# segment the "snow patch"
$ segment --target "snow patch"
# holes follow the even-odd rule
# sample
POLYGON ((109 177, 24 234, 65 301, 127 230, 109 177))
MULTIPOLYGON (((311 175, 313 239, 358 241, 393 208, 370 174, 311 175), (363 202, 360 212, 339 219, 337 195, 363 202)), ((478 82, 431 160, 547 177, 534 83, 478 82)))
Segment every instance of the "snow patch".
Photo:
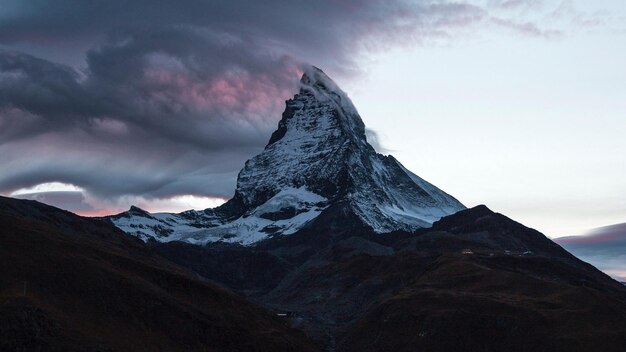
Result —
POLYGON ((304 187, 297 188, 289 187, 279 192, 266 202, 249 212, 231 222, 223 222, 216 218, 212 218, 201 212, 193 212, 198 216, 189 218, 190 212, 186 212, 187 219, 180 214, 162 213, 152 214, 148 217, 142 216, 119 216, 110 220, 120 229, 145 241, 152 238, 162 242, 183 241, 195 244, 203 244, 220 241, 248 245, 267 238, 274 234, 279 233, 285 235, 293 234, 320 214, 326 206, 327 199, 319 195, 309 191, 304 187), (273 220, 263 217, 269 214, 279 213, 286 209, 293 212, 292 217, 287 211, 285 219, 273 220))

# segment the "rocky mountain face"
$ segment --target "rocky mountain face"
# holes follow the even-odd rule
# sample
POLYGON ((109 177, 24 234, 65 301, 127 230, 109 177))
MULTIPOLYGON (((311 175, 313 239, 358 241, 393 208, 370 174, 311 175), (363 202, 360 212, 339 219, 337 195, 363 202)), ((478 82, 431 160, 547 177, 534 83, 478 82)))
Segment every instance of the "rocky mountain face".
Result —
POLYGON ((323 214, 327 216, 323 226, 334 227, 330 214, 341 215, 339 226, 346 227, 348 218, 353 220, 352 226, 366 226, 379 233, 401 230, 409 231, 430 226, 436 220, 465 208, 459 201, 407 170, 394 157, 378 154, 366 139, 365 127, 356 109, 346 94, 318 68, 311 68, 301 79, 299 93, 286 102, 286 107, 278 126, 262 153, 247 161, 238 176, 234 197, 221 207, 200 211, 190 211, 178 214, 150 214, 137 208, 110 218, 112 222, 126 232, 145 240, 152 238, 164 242, 176 240, 197 244, 220 241, 248 245, 273 236, 293 234, 306 226, 320 226, 316 221, 323 214))

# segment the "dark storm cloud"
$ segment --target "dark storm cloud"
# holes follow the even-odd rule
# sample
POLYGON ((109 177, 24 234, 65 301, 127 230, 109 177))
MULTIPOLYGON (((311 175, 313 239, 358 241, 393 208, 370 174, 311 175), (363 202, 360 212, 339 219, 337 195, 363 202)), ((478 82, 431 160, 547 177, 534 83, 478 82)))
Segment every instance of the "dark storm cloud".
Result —
POLYGON ((453 36, 455 32, 489 18, 489 8, 442 0, 406 1, 335 0, 321 1, 120 1, 22 1, 3 1, 0 16, 0 70, 0 192, 9 193, 16 189, 53 181, 72 183, 102 198, 115 198, 127 195, 162 197, 183 194, 227 196, 232 193, 236 173, 246 159, 262 149, 280 116, 284 102, 294 91, 304 62, 311 62, 345 78, 358 71, 359 53, 453 36), (75 62, 76 48, 91 47, 80 54, 83 64, 70 66, 50 61, 75 62))
POLYGON ((219 36, 256 41, 263 46, 263 50, 278 49, 293 56, 316 62, 322 61, 335 69, 353 69, 354 50, 384 46, 393 44, 427 40, 429 36, 446 36, 454 27, 467 25, 484 18, 487 14, 484 8, 453 1, 431 0, 412 1, 390 0, 260 1, 244 1, 240 0, 220 1, 190 0, 183 3, 171 0, 101 1, 31 1, 9 0, 4 3, 4 17, 0 11, 0 43, 13 44, 23 42, 30 42, 39 44, 90 41, 103 37, 124 40, 129 34, 144 31, 150 35, 154 28, 194 28, 219 36))
POLYGON ((174 28, 135 33, 118 44, 107 44, 87 53, 87 70, 80 73, 70 68, 20 53, 4 52, 0 54, 0 160, 4 167, 0 179, 0 189, 5 192, 43 182, 60 181, 75 184, 101 196, 117 197, 126 194, 165 197, 169 195, 191 193, 224 196, 232 191, 234 173, 250 155, 260 150, 272 129, 284 100, 297 84, 298 68, 294 61, 285 57, 267 57, 259 46, 252 43, 174 28), (231 181, 227 184, 222 180, 224 172, 231 181), (204 178, 196 176, 201 171, 207 174, 204 178))

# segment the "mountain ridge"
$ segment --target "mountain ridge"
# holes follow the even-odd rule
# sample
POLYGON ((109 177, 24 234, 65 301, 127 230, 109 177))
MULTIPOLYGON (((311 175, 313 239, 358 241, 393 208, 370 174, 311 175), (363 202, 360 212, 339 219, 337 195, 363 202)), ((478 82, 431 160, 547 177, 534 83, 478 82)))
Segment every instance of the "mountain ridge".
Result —
POLYGON ((144 240, 151 238, 161 241, 180 240, 198 244, 220 241, 241 243, 249 245, 273 236, 293 234, 306 226, 315 226, 316 219, 324 212, 354 213, 357 221, 379 233, 428 227, 440 218, 465 208, 459 201, 411 172, 392 156, 387 156, 377 153, 367 140, 363 121, 348 96, 320 69, 312 67, 301 78, 299 91, 293 98, 288 100, 277 129, 271 136, 263 152, 248 160, 238 174, 235 195, 221 207, 200 211, 189 211, 178 214, 153 214, 131 211, 108 217, 117 227, 144 240))

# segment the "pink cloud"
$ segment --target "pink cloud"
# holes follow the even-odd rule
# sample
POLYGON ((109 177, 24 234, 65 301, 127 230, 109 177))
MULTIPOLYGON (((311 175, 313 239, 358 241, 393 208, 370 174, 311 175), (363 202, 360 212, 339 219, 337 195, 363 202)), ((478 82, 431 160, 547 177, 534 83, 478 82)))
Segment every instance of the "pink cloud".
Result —
POLYGON ((282 106, 284 99, 292 94, 295 86, 288 86, 283 82, 296 82, 302 71, 299 65, 287 63, 282 74, 285 77, 271 77, 266 74, 254 74, 242 71, 238 72, 224 72, 220 76, 211 78, 205 81, 185 69, 157 67, 149 67, 144 70, 144 80, 141 84, 147 88, 150 99, 159 104, 166 104, 176 111, 190 111, 200 112, 209 110, 223 112, 224 116, 232 116, 234 112, 249 118, 262 118, 266 116, 274 118, 273 114, 282 106))

